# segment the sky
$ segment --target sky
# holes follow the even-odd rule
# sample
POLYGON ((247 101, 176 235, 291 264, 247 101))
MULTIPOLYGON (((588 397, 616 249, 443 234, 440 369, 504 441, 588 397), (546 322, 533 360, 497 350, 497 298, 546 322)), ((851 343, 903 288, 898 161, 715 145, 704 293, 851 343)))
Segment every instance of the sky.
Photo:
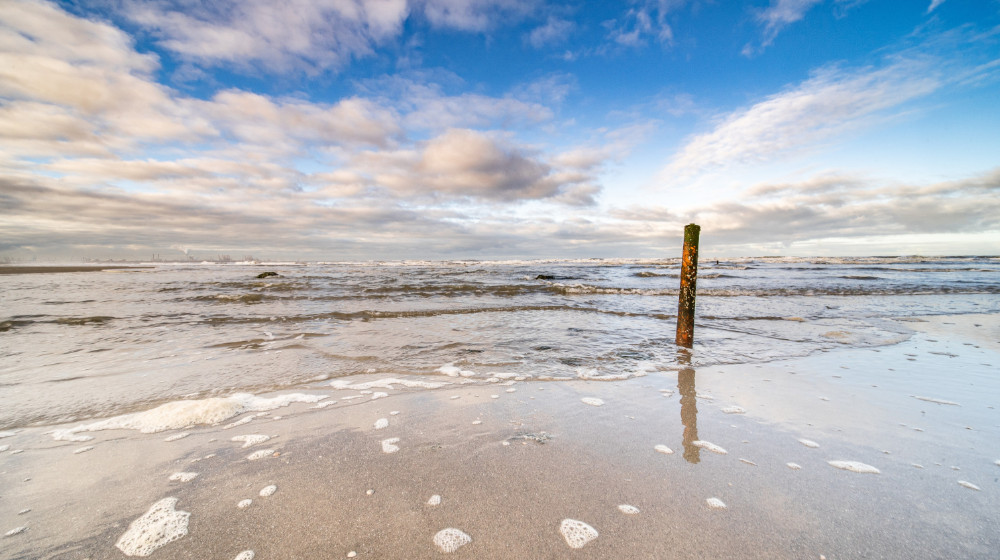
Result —
POLYGON ((679 257, 684 224, 700 224, 702 256, 1000 255, 1000 0, 647 0, 561 3, 547 0, 152 0, 0 0, 0 259, 19 260, 242 258, 337 261, 341 260, 679 257))

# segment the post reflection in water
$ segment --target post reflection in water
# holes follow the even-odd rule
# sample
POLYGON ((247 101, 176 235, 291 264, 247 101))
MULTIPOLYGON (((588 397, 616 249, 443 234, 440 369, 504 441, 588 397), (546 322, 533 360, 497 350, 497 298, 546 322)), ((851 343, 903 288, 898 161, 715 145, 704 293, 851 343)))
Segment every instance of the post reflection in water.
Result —
MULTIPOLYGON (((683 458, 689 462, 695 464, 700 462, 700 448, 692 444, 698 440, 697 425, 697 409, 695 381, 695 369, 687 367, 678 372, 678 390, 680 394, 681 412, 681 420, 684 428, 682 441, 684 449, 683 458)), ((682 363, 691 363, 687 360, 682 360, 682 363)), ((681 358, 688 357, 685 353, 681 358)))

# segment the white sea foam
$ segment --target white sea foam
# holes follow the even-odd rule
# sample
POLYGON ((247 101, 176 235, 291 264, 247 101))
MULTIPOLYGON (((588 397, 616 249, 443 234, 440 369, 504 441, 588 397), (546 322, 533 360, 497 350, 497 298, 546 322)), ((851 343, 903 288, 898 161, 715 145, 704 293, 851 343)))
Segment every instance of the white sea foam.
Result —
POLYGON ((459 399, 460 397, 460 395, 454 395, 449 397, 452 400, 459 399))
POLYGON ((453 553, 463 546, 471 542, 472 538, 462 531, 456 528, 447 528, 437 532, 433 538, 434 544, 441 550, 446 553, 453 553))
POLYGON ((799 464, 792 462, 788 462, 790 463, 786 463, 786 466, 790 469, 795 470, 799 470, 802 468, 799 464))
POLYGON ((798 439, 798 442, 807 447, 812 448, 816 448, 820 447, 819 444, 811 440, 805 439, 798 439))
POLYGON ((390 411, 390 416, 394 416, 400 414, 400 411, 396 410, 394 411, 390 411))
POLYGON ((722 447, 710 442, 702 440, 697 440, 692 442, 692 445, 719 454, 727 454, 728 452, 722 447))
POLYGON ((397 452, 400 448, 395 444, 399 442, 401 438, 395 437, 391 438, 388 438, 381 441, 382 451, 388 454, 397 452))
POLYGON ((177 472, 170 475, 169 480, 171 481, 188 482, 199 476, 199 473, 191 472, 177 472))
POLYGON ((246 424, 252 421, 255 417, 259 417, 260 414, 256 415, 249 415, 231 423, 226 425, 221 428, 226 430, 241 426, 246 424))
POLYGON ((604 405, 604 401, 602 399, 591 397, 585 397, 581 399, 583 403, 594 406, 600 406, 604 405))
POLYGON ((246 550, 239 553, 233 560, 253 560, 255 554, 253 550, 246 550))
POLYGON ((599 536, 598 531, 586 523, 582 521, 567 518, 562 521, 560 527, 560 532, 568 545, 572 548, 577 549, 581 548, 599 536))
POLYGON ((245 509, 252 505, 253 500, 251 499, 245 499, 238 502, 237 507, 240 509, 245 509))
POLYGON ((981 489, 976 485, 970 482, 962 480, 958 480, 958 484, 966 488, 977 491, 981 491, 981 489))
POLYGON ((440 495, 435 494, 430 497, 426 503, 429 506, 435 506, 440 505, 440 504, 442 500, 440 495))
POLYGON ((667 454, 672 454, 674 453, 672 449, 667 446, 662 444, 659 444, 654 447, 655 451, 660 453, 667 454))
POLYGON ((828 461, 828 464, 839 469, 847 470, 853 472, 865 474, 880 474, 880 470, 870 465, 855 461, 828 461))
POLYGON ((230 441, 239 442, 243 442, 242 448, 247 448, 260 443, 268 441, 271 437, 267 435, 259 434, 253 434, 249 435, 233 436, 230 441))
POLYGON ((482 420, 476 420, 472 422, 472 425, 478 425, 482 424, 482 420))
POLYGON ((164 439, 165 442, 170 442, 179 440, 189 436, 192 433, 188 432, 182 432, 177 434, 171 435, 164 439))
POLYGON ((10 450, 10 454, 13 455, 19 454, 24 452, 24 450, 22 449, 15 449, 11 451, 10 450))
POLYGON ((272 455, 276 451, 273 449, 262 449, 264 450, 259 450, 247 456, 247 460, 253 461, 254 460, 258 460, 272 455))
POLYGON ((267 398, 245 393, 241 393, 228 397, 212 398, 197 400, 174 401, 146 411, 118 416, 64 430, 57 430, 51 433, 56 440, 82 432, 119 429, 137 430, 143 433, 153 433, 200 424, 217 424, 244 412, 252 411, 271 410, 297 402, 314 403, 327 397, 323 395, 311 395, 298 393, 281 395, 267 398))
POLYGON ((945 405, 960 406, 958 403, 951 401, 936 398, 920 396, 915 396, 914 394, 913 398, 924 401, 939 404, 945 405))
POLYGON ((500 395, 496 394, 492 394, 491 397, 491 399, 499 399, 500 397, 500 395))
POLYGON ((737 406, 726 407, 721 409, 723 413, 730 414, 743 414, 747 411, 741 407, 737 406))
POLYGON ((148 556, 156 550, 167 544, 185 536, 188 532, 189 512, 173 509, 178 502, 177 498, 169 497, 161 500, 152 505, 147 512, 132 522, 127 530, 116 543, 116 547, 128 556, 148 556))
POLYGON ((22 515, 30 512, 32 510, 29 508, 28 508, 20 510, 17 514, 20 515, 22 515))
POLYGON ((333 400, 324 400, 309 408, 318 409, 320 409, 336 404, 337 401, 333 400))
POLYGON ((380 418, 376 420, 373 426, 375 430, 380 430, 385 428, 389 426, 389 420, 386 418, 380 418))
POLYGON ((630 505, 622 504, 617 507, 623 513, 630 515, 635 515, 641 512, 637 507, 630 505))
POLYGON ((18 432, 14 431, 8 431, 0 431, 0 439, 1 439, 14 436, 18 432))
POLYGON ((87 452, 94 449, 94 446, 86 446, 77 449, 73 451, 73 454, 79 454, 87 452))
POLYGON ((713 497, 707 499, 706 502, 709 507, 713 509, 727 509, 727 505, 720 499, 713 497))
POLYGON ((455 366, 449 364, 449 365, 442 366, 436 371, 450 377, 471 377, 475 376, 475 372, 467 370, 463 370, 455 366))
POLYGON ((3 537, 10 537, 21 533, 27 530, 27 526, 20 526, 6 532, 3 537))
POLYGON ((388 393, 384 392, 374 392, 371 397, 370 400, 376 400, 382 398, 388 397, 389 395, 388 393))
POLYGON ((0 445, 0 452, 4 452, 8 450, 10 447, 9 445, 5 444, 4 445, 0 445))
POLYGON ((754 462, 750 460, 742 458, 740 458, 739 461, 746 464, 753 466, 757 466, 758 465, 754 462))
POLYGON ((268 497, 274 494, 277 490, 277 485, 270 485, 263 488, 259 491, 259 497, 268 497))
POLYGON ((516 389, 514 388, 510 388, 506 389, 507 394, 508 393, 512 393, 516 392, 516 389))
POLYGON ((450 384, 446 382, 430 382, 412 379, 386 378, 380 380, 351 384, 349 380, 338 379, 331 382, 330 386, 339 390, 365 390, 375 388, 395 389, 394 385, 401 385, 408 388, 415 388, 436 389, 450 384))

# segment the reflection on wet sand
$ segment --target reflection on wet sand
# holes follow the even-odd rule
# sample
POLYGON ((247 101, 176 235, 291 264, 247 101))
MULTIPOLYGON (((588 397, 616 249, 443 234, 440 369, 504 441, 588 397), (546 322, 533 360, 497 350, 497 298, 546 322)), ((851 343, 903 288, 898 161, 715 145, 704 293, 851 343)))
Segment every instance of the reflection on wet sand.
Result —
POLYGON ((680 394, 681 412, 681 420, 684 427, 682 444, 684 448, 683 457, 690 463, 700 463, 700 448, 692 443, 699 440, 697 429, 697 408, 695 382, 695 369, 686 367, 678 372, 678 390, 680 394))

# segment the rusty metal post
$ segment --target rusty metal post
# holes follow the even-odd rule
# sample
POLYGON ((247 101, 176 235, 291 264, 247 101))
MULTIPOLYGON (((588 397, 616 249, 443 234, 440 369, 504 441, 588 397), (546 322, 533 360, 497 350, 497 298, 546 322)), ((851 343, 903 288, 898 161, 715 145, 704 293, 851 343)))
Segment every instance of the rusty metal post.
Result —
POLYGON ((680 279, 679 307, 678 311, 676 333, 676 344, 690 349, 693 345, 694 317, 696 293, 696 285, 700 226, 693 224, 688 224, 684 231, 684 241, 680 279))

